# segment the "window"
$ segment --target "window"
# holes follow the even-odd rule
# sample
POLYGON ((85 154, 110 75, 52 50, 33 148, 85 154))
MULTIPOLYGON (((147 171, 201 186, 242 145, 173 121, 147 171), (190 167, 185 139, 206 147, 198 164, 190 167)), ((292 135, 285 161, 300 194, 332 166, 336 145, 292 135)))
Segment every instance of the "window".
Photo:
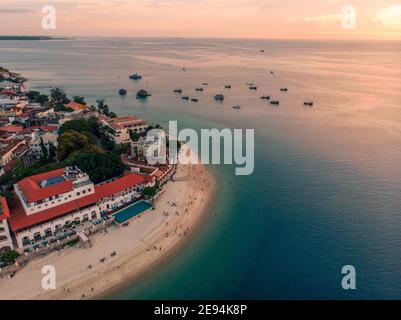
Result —
POLYGON ((34 235, 34 240, 37 241, 41 240, 42 238, 41 234, 39 233, 41 232, 36 232, 34 235))
POLYGON ((23 246, 30 245, 31 241, 30 241, 29 237, 25 236, 22 240, 22 242, 23 246))

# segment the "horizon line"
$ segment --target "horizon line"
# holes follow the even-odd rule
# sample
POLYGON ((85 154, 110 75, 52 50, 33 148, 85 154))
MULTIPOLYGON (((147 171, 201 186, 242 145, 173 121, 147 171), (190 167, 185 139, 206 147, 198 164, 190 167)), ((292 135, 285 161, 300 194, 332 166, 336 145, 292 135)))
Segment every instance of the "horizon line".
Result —
POLYGON ((372 41, 401 42, 401 39, 372 38, 278 38, 270 37, 272 38, 254 37, 236 37, 196 36, 134 36, 130 36, 92 35, 82 35, 78 36, 70 35, 54 35, 32 34, 23 34, 19 35, 13 34, 0 34, 0 37, 36 37, 59 38, 103 38, 126 39, 134 39, 132 38, 141 39, 189 39, 230 40, 266 40, 289 41, 367 41, 365 42, 372 41))

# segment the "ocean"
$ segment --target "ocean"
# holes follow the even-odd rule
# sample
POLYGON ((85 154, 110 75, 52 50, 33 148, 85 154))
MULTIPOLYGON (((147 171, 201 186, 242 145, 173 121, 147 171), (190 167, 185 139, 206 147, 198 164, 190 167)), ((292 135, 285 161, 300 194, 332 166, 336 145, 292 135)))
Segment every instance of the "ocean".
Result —
POLYGON ((255 170, 251 176, 236 176, 234 165, 209 165, 218 186, 211 212, 198 232, 182 250, 141 280, 129 283, 108 298, 117 299, 400 299, 401 292, 401 42, 389 42, 190 39, 79 38, 59 41, 0 41, 0 64, 27 77, 29 89, 47 92, 50 86, 63 88, 69 96, 82 95, 91 104, 100 98, 105 99, 111 110, 121 115, 136 114, 149 122, 167 127, 169 120, 177 120, 179 128, 224 128, 255 129, 255 170), (356 269, 356 290, 344 290, 341 286, 343 265, 353 265, 356 269), (184 101, 172 91, 181 87, 189 96, 200 98, 198 103, 184 101), (141 88, 149 90, 153 95, 145 101, 138 101, 134 94, 141 88), (259 98, 265 94, 280 100, 280 106, 273 106, 259 98), (140 81, 129 80, 128 75, 135 72, 142 74, 144 78, 140 81), (222 92, 226 98, 223 103, 216 102, 212 96, 222 92), (203 93, 193 90, 203 82, 209 82, 203 93), (302 106, 306 98, 315 102, 312 108, 302 106), (120 98, 118 92, 121 87, 127 89, 128 95, 120 98), (258 91, 248 90, 247 82, 258 85, 258 91), (234 104, 241 104, 241 110, 232 109, 234 104), (288 93, 280 92, 280 87, 288 87, 288 93), (232 85, 232 89, 223 89, 226 84, 232 85))

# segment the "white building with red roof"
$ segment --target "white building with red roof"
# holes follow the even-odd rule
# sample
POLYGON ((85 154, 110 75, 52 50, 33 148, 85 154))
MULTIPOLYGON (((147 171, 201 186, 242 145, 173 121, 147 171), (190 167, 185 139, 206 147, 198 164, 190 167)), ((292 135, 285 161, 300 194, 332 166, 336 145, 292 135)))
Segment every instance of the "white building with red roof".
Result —
POLYGON ((11 236, 8 224, 8 219, 10 215, 9 209, 5 198, 4 197, 0 197, 0 253, 4 252, 5 251, 14 249, 11 236))
POLYGON ((12 208, 9 220, 10 227, 16 238, 19 249, 35 243, 39 243, 56 236, 70 231, 75 225, 92 227, 91 221, 99 221, 102 213, 112 211, 134 201, 141 196, 139 191, 146 185, 153 184, 153 178, 144 175, 132 173, 100 185, 94 185, 88 175, 84 173, 77 167, 68 167, 28 177, 14 185, 16 197, 16 205, 12 208))
POLYGON ((132 141, 130 136, 130 132, 139 133, 145 132, 148 126, 146 122, 140 118, 134 115, 114 118, 110 118, 104 115, 100 114, 98 117, 99 122, 103 125, 110 129, 105 132, 116 144, 124 144, 131 143, 132 141))

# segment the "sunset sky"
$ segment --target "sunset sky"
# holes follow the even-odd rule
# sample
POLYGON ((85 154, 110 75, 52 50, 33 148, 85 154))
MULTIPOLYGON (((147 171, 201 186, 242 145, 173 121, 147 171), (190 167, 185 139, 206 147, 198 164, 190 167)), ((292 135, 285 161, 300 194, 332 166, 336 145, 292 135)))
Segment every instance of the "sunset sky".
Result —
POLYGON ((0 35, 39 35, 149 37, 215 37, 238 38, 279 38, 302 39, 394 39, 401 40, 401 0, 251 0, 50 0, 0 0, 0 35), (52 31, 41 29, 42 9, 43 5, 52 5, 56 8, 57 18, 57 29, 52 31), (345 5, 353 5, 356 10, 356 30, 345 30, 342 26, 342 10, 345 5))

